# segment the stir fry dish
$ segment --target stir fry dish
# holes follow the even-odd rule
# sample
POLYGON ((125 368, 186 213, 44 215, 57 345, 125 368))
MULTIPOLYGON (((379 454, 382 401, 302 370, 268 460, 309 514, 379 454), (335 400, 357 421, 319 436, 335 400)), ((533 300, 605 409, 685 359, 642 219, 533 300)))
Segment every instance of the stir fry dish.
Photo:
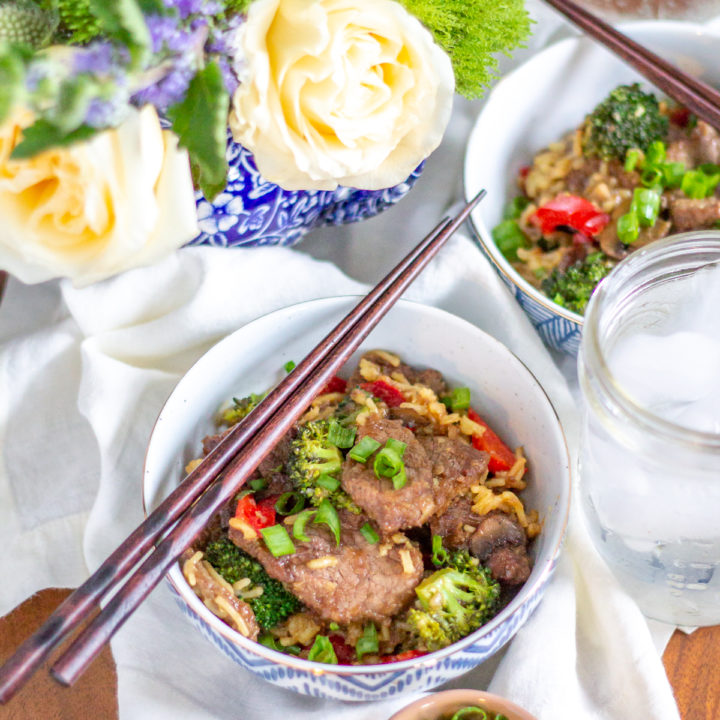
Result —
POLYGON ((521 192, 506 208, 503 221, 493 229, 493 239, 504 256, 525 279, 559 305, 582 315, 596 285, 629 253, 671 233, 720 227, 720 132, 691 115, 685 108, 668 105, 636 84, 617 88, 585 118, 581 126, 536 155, 531 165, 522 168, 517 179, 521 192))
MULTIPOLYGON (((415 370, 388 351, 368 351, 348 380, 335 376, 287 435, 264 460, 246 486, 186 551, 180 563, 187 582, 210 610, 243 635, 276 650, 323 663, 356 664, 386 663, 413 658, 445 647, 471 633, 492 618, 510 600, 531 573, 528 543, 541 531, 536 511, 526 511, 519 494, 525 487, 526 460, 521 447, 512 451, 481 418, 482 407, 472 407, 469 388, 449 388, 438 370, 415 370)), ((202 441, 206 455, 235 423, 242 422, 262 397, 253 394, 220 411, 220 432, 202 441)))

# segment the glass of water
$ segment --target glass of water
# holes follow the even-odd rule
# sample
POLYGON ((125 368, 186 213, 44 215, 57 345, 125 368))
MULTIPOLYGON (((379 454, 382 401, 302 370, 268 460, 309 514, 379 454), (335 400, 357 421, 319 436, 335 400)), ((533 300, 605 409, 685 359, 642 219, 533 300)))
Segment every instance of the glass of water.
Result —
POLYGON ((624 588, 635 598, 645 616, 670 623, 691 626, 720 624, 720 232, 710 230, 685 234, 652 243, 630 255, 599 285, 587 309, 578 364, 584 403, 580 463, 580 496, 586 523, 596 546, 624 588))

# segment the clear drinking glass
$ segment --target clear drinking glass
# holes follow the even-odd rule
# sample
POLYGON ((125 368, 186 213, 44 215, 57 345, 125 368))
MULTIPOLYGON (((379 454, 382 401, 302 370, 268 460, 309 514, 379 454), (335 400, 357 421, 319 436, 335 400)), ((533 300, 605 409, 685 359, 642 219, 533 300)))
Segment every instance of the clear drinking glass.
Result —
POLYGON ((720 232, 706 230, 655 242, 626 258, 596 290, 586 312, 578 368, 584 401, 580 464, 580 496, 585 518, 594 543, 623 586, 636 600, 646 616, 679 625, 708 625, 720 623, 720 361, 720 232))
POLYGON ((720 0, 579 0, 579 4, 596 13, 604 18, 613 20, 643 18, 670 18, 694 21, 701 21, 720 14, 720 0))

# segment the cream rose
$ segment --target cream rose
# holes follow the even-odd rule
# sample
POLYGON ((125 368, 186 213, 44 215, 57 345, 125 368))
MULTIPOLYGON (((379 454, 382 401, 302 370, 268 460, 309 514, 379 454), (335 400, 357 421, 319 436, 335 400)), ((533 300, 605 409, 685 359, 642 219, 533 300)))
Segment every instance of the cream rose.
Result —
POLYGON ((21 138, 22 129, 33 121, 30 111, 18 111, 0 127, 0 266, 27 283, 40 282, 56 276, 69 277, 76 286, 86 285, 133 267, 150 264, 192 239, 198 232, 193 186, 186 151, 178 149, 175 135, 161 129, 156 112, 150 105, 139 111, 133 110, 129 118, 117 129, 105 131, 87 141, 43 152, 27 160, 10 160, 10 154, 21 138))
POLYGON ((450 60, 421 23, 394 0, 255 0, 250 6, 242 40, 246 76, 233 97, 230 123, 235 139, 253 152, 261 175, 286 189, 333 189, 339 184, 366 189, 381 189, 402 182, 440 143, 450 115, 454 90, 454 77, 450 60))

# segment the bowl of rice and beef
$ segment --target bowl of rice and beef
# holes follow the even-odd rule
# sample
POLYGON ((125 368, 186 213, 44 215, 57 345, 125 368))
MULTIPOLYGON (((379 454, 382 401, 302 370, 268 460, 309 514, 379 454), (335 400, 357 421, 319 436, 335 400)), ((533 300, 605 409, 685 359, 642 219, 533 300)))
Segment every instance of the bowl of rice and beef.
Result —
MULTIPOLYGON (((666 236, 720 227, 720 132, 653 88, 608 51, 586 38, 569 38, 537 54, 496 86, 479 116, 468 145, 465 170, 466 192, 471 196, 477 186, 497 189, 471 217, 482 248, 512 291, 545 341, 552 347, 574 354, 578 349, 584 310, 595 287, 625 257, 666 236)), ((720 72, 715 61, 718 32, 691 24, 660 22, 628 25, 626 31, 638 41, 711 84, 720 85, 720 72)))
MULTIPOLYGON (((428 689, 466 671, 498 650, 519 628, 540 599, 559 552, 569 506, 569 462, 561 428, 547 397, 527 369, 503 346, 468 323, 436 309, 401 301, 378 326, 339 377, 334 378, 231 502, 195 540, 168 577, 184 612, 211 642, 243 666, 266 679, 302 693, 347 700, 382 699, 400 692, 428 689)), ((150 440, 146 463, 144 501, 149 510, 238 422, 242 422, 265 391, 278 381, 284 364, 304 356, 353 304, 353 298, 331 298, 277 311, 246 326, 212 348, 179 383, 162 412, 150 440)))

